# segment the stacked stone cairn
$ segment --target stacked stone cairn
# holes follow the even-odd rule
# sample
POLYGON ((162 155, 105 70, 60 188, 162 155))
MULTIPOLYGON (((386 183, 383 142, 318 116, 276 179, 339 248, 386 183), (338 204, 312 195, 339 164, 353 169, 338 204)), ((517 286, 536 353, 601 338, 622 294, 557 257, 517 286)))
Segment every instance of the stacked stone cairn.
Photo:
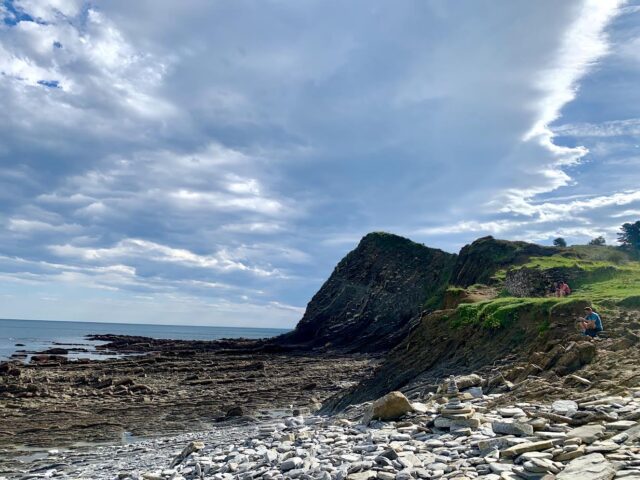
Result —
POLYGON ((447 403, 440 408, 439 416, 435 418, 434 423, 435 427, 441 429, 448 429, 453 432, 464 433, 464 429, 477 429, 480 425, 480 420, 471 406, 461 401, 459 389, 454 376, 450 376, 446 391, 447 403))

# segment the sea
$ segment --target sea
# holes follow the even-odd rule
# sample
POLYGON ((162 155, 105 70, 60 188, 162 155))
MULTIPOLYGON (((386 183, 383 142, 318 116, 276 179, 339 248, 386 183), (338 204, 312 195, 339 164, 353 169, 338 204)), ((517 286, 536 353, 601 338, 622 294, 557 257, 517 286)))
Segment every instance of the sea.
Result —
POLYGON ((289 331, 288 329, 262 328, 246 328, 223 326, 156 325, 150 324, 81 322, 30 320, 0 319, 0 361, 8 359, 18 351, 36 352, 56 347, 69 349, 88 350, 68 353, 67 358, 84 358, 103 359, 116 357, 118 355, 105 355, 95 351, 95 347, 106 342, 90 341, 84 337, 91 334, 112 334, 142 336, 154 338, 194 340, 214 340, 224 338, 245 338, 256 339, 273 337, 289 331))

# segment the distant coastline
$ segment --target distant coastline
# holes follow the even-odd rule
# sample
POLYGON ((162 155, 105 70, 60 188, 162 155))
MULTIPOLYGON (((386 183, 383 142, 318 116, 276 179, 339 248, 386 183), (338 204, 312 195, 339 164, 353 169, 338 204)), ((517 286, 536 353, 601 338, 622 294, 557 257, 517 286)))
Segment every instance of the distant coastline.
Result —
POLYGON ((69 358, 93 358, 104 359, 109 357, 95 354, 95 346, 102 342, 89 341, 86 337, 90 335, 105 334, 140 336, 162 339, 183 340, 215 340, 223 338, 243 338, 256 339, 273 337, 289 331, 289 329, 214 326, 171 325, 89 322, 81 322, 41 320, 0 319, 0 360, 7 360, 18 352, 38 352, 55 347, 76 349, 69 353, 69 358))

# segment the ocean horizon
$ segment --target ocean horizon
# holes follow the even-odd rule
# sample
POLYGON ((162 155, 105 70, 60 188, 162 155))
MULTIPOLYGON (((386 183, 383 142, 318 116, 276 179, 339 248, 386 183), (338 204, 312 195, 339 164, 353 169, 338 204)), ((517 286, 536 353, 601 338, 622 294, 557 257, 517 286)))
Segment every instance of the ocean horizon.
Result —
POLYGON ((106 334, 127 335, 166 339, 193 340, 215 340, 223 338, 248 338, 253 339, 270 338, 287 332, 291 329, 247 327, 145 324, 112 322, 82 322, 58 320, 14 319, 0 319, 0 360, 10 359, 12 355, 21 350, 29 352, 45 350, 52 347, 69 348, 81 348, 88 351, 70 352, 68 358, 109 358, 109 356, 95 354, 95 347, 103 342, 87 340, 85 336, 95 334, 106 334))

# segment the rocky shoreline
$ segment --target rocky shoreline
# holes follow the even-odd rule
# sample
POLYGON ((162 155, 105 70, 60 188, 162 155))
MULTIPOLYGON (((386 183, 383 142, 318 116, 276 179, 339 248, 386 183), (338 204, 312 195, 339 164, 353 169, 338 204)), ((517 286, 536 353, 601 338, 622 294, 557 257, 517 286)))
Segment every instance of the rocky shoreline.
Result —
POLYGON ((368 480, 456 479, 513 480, 583 480, 640 479, 640 390, 635 389, 622 396, 590 395, 548 403, 526 402, 493 408, 501 394, 484 395, 475 386, 455 394, 479 422, 469 425, 438 422, 450 411, 451 391, 410 402, 399 393, 394 398, 403 397, 399 404, 386 399, 354 406, 335 416, 298 415, 243 425, 234 422, 220 425, 206 432, 138 442, 124 446, 98 447, 72 452, 56 451, 5 477, 11 479, 48 478, 147 480, 239 479, 368 480), (381 421, 375 418, 388 414, 398 418, 381 421))
POLYGON ((242 418, 250 422, 273 416, 273 411, 305 408, 315 412, 327 398, 371 375, 377 359, 367 355, 316 354, 312 352, 271 352, 258 341, 236 341, 196 342, 175 340, 163 341, 133 337, 118 337, 100 350, 110 353, 134 353, 120 358, 101 360, 69 360, 60 352, 38 354, 28 364, 17 361, 0 363, 0 458, 7 462, 26 453, 99 443, 121 443, 124 439, 209 431, 222 420, 242 418), (141 344, 153 346, 144 349, 141 344))

